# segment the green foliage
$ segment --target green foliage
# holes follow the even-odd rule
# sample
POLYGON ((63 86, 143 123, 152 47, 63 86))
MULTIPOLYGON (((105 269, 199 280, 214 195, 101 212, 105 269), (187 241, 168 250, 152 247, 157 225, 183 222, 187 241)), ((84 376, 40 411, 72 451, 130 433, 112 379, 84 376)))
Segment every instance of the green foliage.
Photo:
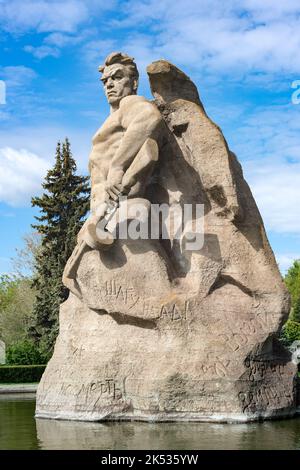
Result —
POLYGON ((16 342, 24 340, 28 335, 28 329, 32 321, 32 312, 35 295, 34 288, 32 290, 31 279, 23 277, 19 278, 15 276, 9 276, 5 275, 0 277, 0 338, 5 342, 7 347, 15 343, 16 342))
POLYGON ((7 348, 6 354, 6 358, 7 364, 12 365, 28 365, 43 364, 45 363, 45 359, 39 350, 36 344, 31 341, 27 340, 23 340, 15 343, 7 348))
POLYGON ((282 331, 282 338, 284 342, 288 345, 291 345, 294 341, 299 340, 300 340, 300 323, 290 320, 288 320, 285 324, 282 331))
POLYGON ((14 297, 17 284, 17 280, 14 276, 10 276, 5 274, 0 276, 0 310, 4 310, 11 302, 14 297))
POLYGON ((298 322, 300 325, 300 296, 296 301, 290 315, 290 319, 294 321, 294 322, 298 322))
POLYGON ((37 253, 35 259, 36 274, 34 283, 37 293, 34 309, 34 319, 30 331, 31 336, 39 343, 39 348, 44 354, 50 357, 58 331, 58 321, 59 305, 68 298, 68 289, 64 287, 61 281, 64 267, 76 244, 76 237, 82 225, 89 208, 90 191, 87 177, 76 175, 76 163, 72 156, 67 138, 62 146, 58 143, 56 151, 56 158, 54 167, 47 174, 43 186, 45 191, 42 196, 32 198, 32 205, 40 208, 41 215, 35 218, 40 222, 33 226, 42 237, 41 249, 37 253))
POLYGON ((32 365, 28 366, 0 366, 0 383, 30 383, 39 382, 44 371, 46 366, 44 365, 32 365))
POLYGON ((285 283, 291 296, 292 302, 290 316, 290 320, 300 323, 300 260, 295 260, 293 264, 289 269, 287 274, 285 277, 285 283))
POLYGON ((292 300, 292 307, 293 309, 297 301, 300 297, 300 260, 295 260, 293 264, 289 269, 287 274, 285 277, 285 283, 291 296, 292 300))

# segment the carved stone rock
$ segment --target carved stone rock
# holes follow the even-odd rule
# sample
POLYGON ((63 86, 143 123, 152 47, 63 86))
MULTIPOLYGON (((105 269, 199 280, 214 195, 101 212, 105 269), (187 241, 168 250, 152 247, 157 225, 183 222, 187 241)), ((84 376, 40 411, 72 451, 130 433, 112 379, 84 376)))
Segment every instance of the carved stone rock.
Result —
POLYGON ((153 174, 145 188, 145 198, 153 204, 166 203, 170 206, 193 204, 204 204, 204 246, 200 249, 186 250, 184 240, 118 240, 107 250, 89 250, 84 253, 78 266, 77 281, 81 298, 71 293, 67 301, 61 305, 59 334, 54 353, 39 384, 36 413, 37 417, 80 420, 113 420, 126 419, 151 420, 246 421, 294 414, 296 403, 296 366, 291 362, 290 353, 280 345, 277 335, 288 315, 290 302, 265 232, 262 220, 237 158, 229 149, 220 129, 208 118, 200 101, 196 87, 184 73, 168 62, 156 61, 147 68, 155 103, 161 114, 164 126, 159 145, 159 158, 153 174))

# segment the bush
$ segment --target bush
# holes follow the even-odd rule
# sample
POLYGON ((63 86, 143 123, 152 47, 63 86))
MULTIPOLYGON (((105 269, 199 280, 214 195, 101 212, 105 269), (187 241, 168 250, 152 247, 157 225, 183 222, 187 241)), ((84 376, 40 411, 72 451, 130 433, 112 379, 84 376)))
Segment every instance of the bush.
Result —
POLYGON ((39 382, 44 371, 46 367, 45 365, 32 365, 28 366, 0 366, 0 383, 28 383, 39 382))
POLYGON ((7 348, 6 359, 7 364, 12 365, 29 365, 44 364, 45 362, 44 358, 37 347, 33 342, 26 340, 20 341, 12 345, 7 348))
POLYGON ((282 332, 282 337, 285 343, 288 345, 292 344, 295 340, 300 340, 300 323, 290 320, 288 320, 284 326, 282 332))

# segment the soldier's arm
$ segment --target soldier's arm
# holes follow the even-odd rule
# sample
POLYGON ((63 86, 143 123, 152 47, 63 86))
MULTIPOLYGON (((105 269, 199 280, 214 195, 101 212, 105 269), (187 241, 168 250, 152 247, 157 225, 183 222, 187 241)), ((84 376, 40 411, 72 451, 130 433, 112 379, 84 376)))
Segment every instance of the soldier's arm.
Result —
POLYGON ((160 113, 155 106, 145 100, 137 101, 130 99, 124 99, 121 103, 120 109, 121 119, 121 124, 126 130, 123 136, 119 147, 111 162, 109 174, 116 173, 123 174, 128 168, 143 145, 149 137, 156 139, 162 120, 160 113))

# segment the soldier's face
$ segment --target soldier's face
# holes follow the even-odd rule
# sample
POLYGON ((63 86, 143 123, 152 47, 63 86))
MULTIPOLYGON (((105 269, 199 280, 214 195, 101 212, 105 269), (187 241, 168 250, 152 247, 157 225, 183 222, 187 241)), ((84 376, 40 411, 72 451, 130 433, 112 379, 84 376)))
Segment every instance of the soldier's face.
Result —
POLYGON ((115 107, 119 105, 120 101, 126 96, 131 95, 135 93, 134 87, 135 83, 130 74, 127 67, 120 64, 113 64, 113 65, 105 67, 101 80, 103 84, 104 88, 105 94, 110 105, 115 107))

